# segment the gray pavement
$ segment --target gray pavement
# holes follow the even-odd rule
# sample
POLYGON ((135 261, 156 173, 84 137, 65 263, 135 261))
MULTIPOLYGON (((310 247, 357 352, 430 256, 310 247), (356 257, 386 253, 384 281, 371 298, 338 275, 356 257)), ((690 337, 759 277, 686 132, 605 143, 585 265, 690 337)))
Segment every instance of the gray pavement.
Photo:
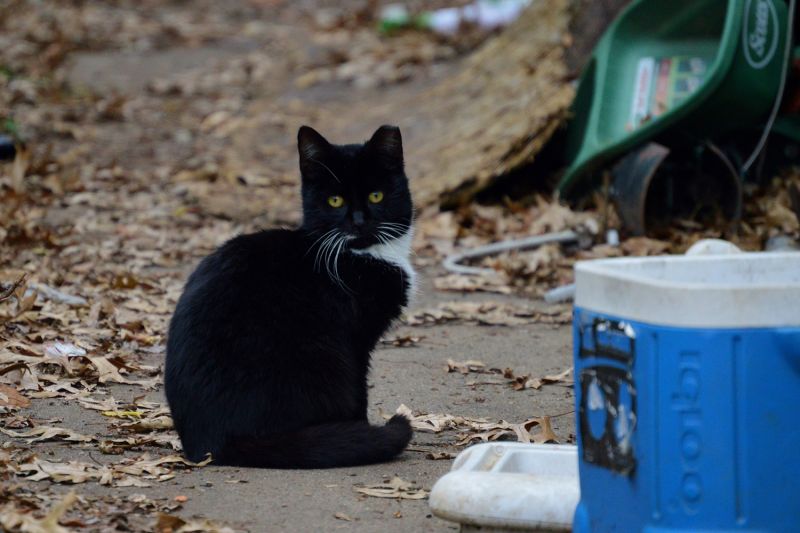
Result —
MULTIPOLYGON (((378 483, 395 475, 428 489, 449 470, 452 460, 426 460, 424 449, 459 452, 454 431, 437 434, 415 433, 411 449, 394 462, 371 466, 327 470, 289 471, 232 468, 210 466, 178 475, 172 480, 146 488, 113 488, 87 483, 77 487, 79 494, 127 498, 132 494, 145 494, 148 498, 172 500, 181 494, 189 499, 176 514, 186 519, 196 516, 209 518, 239 530, 254 532, 289 531, 448 531, 458 527, 432 516, 427 501, 381 499, 361 496, 353 490, 354 485, 378 483), (337 514, 353 521, 335 518, 337 514)), ((569 413, 573 408, 572 389, 555 384, 537 390, 515 391, 507 385, 468 385, 473 381, 501 381, 499 377, 445 372, 446 360, 480 359, 490 367, 511 367, 518 373, 542 375, 562 370, 571 364, 570 327, 539 324, 509 327, 451 323, 428 327, 399 326, 393 334, 425 337, 417 346, 402 348, 381 346, 374 353, 370 395, 370 417, 380 422, 380 411, 392 412, 402 403, 415 410, 520 422, 528 417, 569 413)), ((109 419, 60 399, 34 401, 33 410, 36 417, 64 419, 61 425, 81 432, 102 434, 109 419)), ((98 455, 95 450, 53 443, 37 447, 40 456, 50 459, 106 462, 120 458, 98 455)), ((424 290, 415 306, 428 306, 436 302, 463 299, 498 299, 496 295, 464 295, 424 290)), ((562 442, 571 441, 574 430, 573 414, 553 418, 553 427, 562 442)), ((112 384, 110 391, 118 400, 132 400, 142 389, 112 384)), ((147 399, 163 401, 163 393, 155 390, 147 399)), ((515 297, 500 297, 514 303, 515 297)), ((35 491, 37 483, 26 483, 35 491)), ((160 363, 156 356, 151 363, 160 363)))

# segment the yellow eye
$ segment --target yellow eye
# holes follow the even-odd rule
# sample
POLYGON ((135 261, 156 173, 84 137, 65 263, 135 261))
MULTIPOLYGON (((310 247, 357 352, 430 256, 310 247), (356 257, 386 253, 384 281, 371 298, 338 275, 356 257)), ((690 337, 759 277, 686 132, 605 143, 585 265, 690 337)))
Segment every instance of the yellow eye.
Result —
POLYGON ((328 198, 328 203, 331 207, 338 208, 344 205, 344 201, 343 197, 336 195, 328 198))
POLYGON ((384 196, 383 192, 379 191, 376 191, 369 194, 368 198, 371 203, 375 203, 375 204, 379 203, 383 200, 384 196))

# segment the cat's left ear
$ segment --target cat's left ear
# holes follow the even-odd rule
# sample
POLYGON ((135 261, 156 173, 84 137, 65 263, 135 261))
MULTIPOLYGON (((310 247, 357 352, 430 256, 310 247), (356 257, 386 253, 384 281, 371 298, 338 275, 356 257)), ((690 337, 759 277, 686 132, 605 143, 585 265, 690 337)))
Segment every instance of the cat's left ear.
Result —
POLYGON ((386 164, 392 167, 403 169, 403 154, 402 139, 399 127, 389 125, 385 125, 378 128, 366 145, 386 164))
POLYGON ((320 165, 321 160, 326 159, 331 147, 330 143, 320 134, 311 127, 303 125, 298 132, 298 148, 301 173, 305 176, 310 175, 315 168, 315 165, 320 165))

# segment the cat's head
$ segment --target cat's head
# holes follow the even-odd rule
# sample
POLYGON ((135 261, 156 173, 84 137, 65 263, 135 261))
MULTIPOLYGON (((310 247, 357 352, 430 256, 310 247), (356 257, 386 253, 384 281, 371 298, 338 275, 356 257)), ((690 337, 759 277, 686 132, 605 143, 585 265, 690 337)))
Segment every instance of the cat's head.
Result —
POLYGON ((401 237, 408 233, 411 225, 413 209, 407 178, 404 172, 402 141, 399 128, 392 126, 381 126, 365 144, 333 145, 312 128, 303 125, 298 132, 298 146, 302 179, 303 227, 317 239, 327 235, 337 235, 348 248, 361 249, 401 237))

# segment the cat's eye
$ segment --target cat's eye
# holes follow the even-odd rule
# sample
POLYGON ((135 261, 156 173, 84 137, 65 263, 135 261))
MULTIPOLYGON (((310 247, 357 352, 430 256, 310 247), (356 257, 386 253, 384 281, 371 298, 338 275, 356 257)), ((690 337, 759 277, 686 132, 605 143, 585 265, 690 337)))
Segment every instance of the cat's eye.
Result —
POLYGON ((370 202, 375 204, 379 203, 383 200, 384 196, 383 192, 379 191, 374 191, 369 194, 368 198, 370 202))
POLYGON ((343 197, 338 195, 333 195, 335 196, 331 196, 327 199, 328 203, 331 207, 338 208, 344 205, 344 199, 343 197))

